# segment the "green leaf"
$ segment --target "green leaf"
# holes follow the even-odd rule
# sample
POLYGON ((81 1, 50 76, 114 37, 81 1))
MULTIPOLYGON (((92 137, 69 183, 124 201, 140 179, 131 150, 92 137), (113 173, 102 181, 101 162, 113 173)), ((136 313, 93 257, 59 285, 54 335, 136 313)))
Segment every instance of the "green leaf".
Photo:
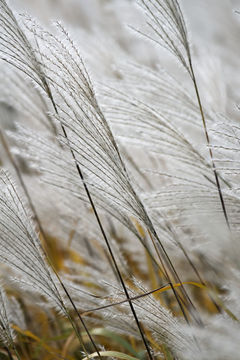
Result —
POLYGON ((135 356, 136 358, 141 359, 143 358, 142 353, 138 353, 131 345, 129 342, 122 337, 110 331, 103 328, 96 328, 91 331, 92 336, 93 335, 97 335, 110 338, 111 339, 117 344, 121 345, 124 348, 131 353, 131 355, 135 356))

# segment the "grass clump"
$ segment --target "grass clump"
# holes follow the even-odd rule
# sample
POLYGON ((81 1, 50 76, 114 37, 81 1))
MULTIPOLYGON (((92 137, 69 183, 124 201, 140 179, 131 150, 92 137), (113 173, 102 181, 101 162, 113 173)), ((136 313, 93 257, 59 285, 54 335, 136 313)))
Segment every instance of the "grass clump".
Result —
MULTIPOLYGON (((121 26, 119 31, 130 35, 126 45, 122 44, 101 29, 99 33, 76 28, 74 38, 62 23, 56 22, 52 28, 43 26, 30 15, 18 15, 5 0, 0 0, 0 74, 2 81, 0 88, 0 106, 2 110, 0 134, 1 145, 0 202, 0 251, 1 273, 0 300, 0 327, 1 357, 12 359, 127 359, 237 359, 239 352, 238 337, 240 330, 238 319, 239 265, 238 259, 239 207, 239 125, 234 113, 226 108, 217 110, 212 100, 216 95, 212 81, 204 95, 199 60, 190 44, 189 33, 182 6, 177 0, 141 0, 124 4, 139 20, 139 24, 132 24, 130 32, 121 26), (144 51, 151 49, 158 59, 146 65, 127 49, 130 42, 139 43, 144 51)), ((101 5, 119 14, 118 1, 101 5)), ((232 74, 234 69, 229 61, 227 73, 232 74)), ((209 71, 207 62, 202 70, 209 71)))

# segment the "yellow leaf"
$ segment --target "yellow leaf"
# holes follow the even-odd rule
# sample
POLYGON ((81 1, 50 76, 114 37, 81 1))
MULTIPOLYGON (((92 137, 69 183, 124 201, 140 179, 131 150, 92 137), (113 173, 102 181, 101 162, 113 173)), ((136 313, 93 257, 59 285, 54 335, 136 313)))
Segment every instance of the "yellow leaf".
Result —
MULTIPOLYGON (((31 339, 40 344, 41 344, 42 348, 43 348, 51 354, 57 357, 61 357, 61 354, 59 350, 52 347, 48 345, 40 338, 36 335, 31 332, 32 331, 27 330, 23 330, 16 325, 12 325, 13 329, 22 335, 23 335, 31 339)), ((72 358, 68 357, 69 360, 72 360, 72 358)))

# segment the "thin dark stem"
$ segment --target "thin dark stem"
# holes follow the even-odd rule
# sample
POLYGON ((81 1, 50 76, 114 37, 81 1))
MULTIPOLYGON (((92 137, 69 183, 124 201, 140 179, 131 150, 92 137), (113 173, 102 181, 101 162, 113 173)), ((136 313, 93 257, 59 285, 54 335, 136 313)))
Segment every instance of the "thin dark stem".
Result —
MULTIPOLYGON (((70 301, 72 306, 78 317, 88 336, 92 344, 100 359, 102 359, 98 349, 84 321, 81 315, 76 307, 76 306, 71 297, 68 291, 63 283, 59 277, 58 277, 62 287, 70 301)), ((79 330, 78 328, 78 334, 81 334, 79 330)), ((83 347, 84 345, 84 344, 82 340, 81 340, 83 347)), ((87 351, 86 353, 86 354, 88 358, 87 351)))
MULTIPOLYGON (((115 269, 123 289, 127 299, 129 301, 129 305, 135 320, 140 333, 142 339, 150 359, 153 360, 153 358, 151 352, 144 335, 142 327, 139 321, 136 313, 132 303, 127 289, 116 261, 115 257, 112 250, 111 246, 104 229, 102 224, 98 213, 94 203, 92 197, 86 184, 81 170, 79 164, 78 165, 76 161, 76 165, 79 176, 81 179, 86 193, 89 201, 91 205, 98 224, 110 255, 115 269)), ((75 160, 76 160, 75 155, 72 149, 71 150, 72 155, 74 159, 75 160)), ((64 134, 67 137, 66 131, 65 130, 63 126, 64 134)))
POLYGON ((20 170, 10 150, 6 139, 2 130, 0 130, 0 139, 2 143, 6 153, 16 173, 18 179, 23 190, 28 201, 29 206, 34 216, 36 222, 38 226, 39 230, 43 236, 46 246, 49 246, 48 242, 47 237, 42 226, 35 207, 33 203, 30 195, 24 181, 20 170))
POLYGON ((193 67, 191 57, 189 54, 189 64, 191 72, 191 75, 193 82, 196 94, 199 107, 203 124, 204 130, 205 135, 209 151, 212 167, 217 187, 221 204, 225 219, 228 229, 231 230, 227 212, 224 200, 220 183, 218 174, 215 163, 213 158, 213 154, 211 146, 211 144, 208 132, 207 125, 204 112, 198 87, 193 67))
MULTIPOLYGON (((35 218, 35 220, 41 233, 48 250, 49 245, 47 241, 47 237, 40 220, 37 213, 36 209, 31 199, 31 197, 26 186, 21 173, 13 156, 12 155, 6 140, 4 136, 2 131, 0 129, 0 138, 6 152, 13 167, 16 173, 20 183, 26 196, 31 210, 35 218)), ((46 258, 51 266, 61 285, 63 289, 73 308, 81 322, 94 348, 101 359, 101 356, 93 339, 85 323, 75 305, 70 295, 62 281, 55 268, 51 260, 48 255, 48 252, 42 249, 46 258)), ((74 329, 79 339, 82 346, 84 346, 82 339, 81 341, 81 336, 80 331, 75 324, 74 329)), ((73 326, 73 320, 71 317, 71 322, 73 326)), ((67 311, 67 315, 69 319, 69 315, 67 311)))
MULTIPOLYGON (((98 224, 103 237, 105 242, 111 258, 115 269, 126 296, 129 301, 129 304, 135 320, 140 333, 142 339, 148 354, 150 360, 153 360, 153 358, 150 350, 146 340, 141 326, 134 308, 129 296, 128 292, 123 279, 121 273, 119 269, 114 255, 110 244, 102 224, 96 208, 93 200, 87 185, 84 179, 84 177, 80 167, 76 160, 75 154, 70 144, 67 133, 65 128, 61 123, 61 128, 69 146, 72 157, 75 162, 76 169, 80 178, 89 201, 91 205, 98 224)), ((45 80, 45 87, 48 95, 51 101, 56 114, 58 114, 58 110, 54 100, 50 88, 45 80)), ((98 351, 97 352, 100 357, 101 357, 98 351)), ((80 318, 82 316, 79 314, 80 318)))
POLYGON ((197 311, 189 296, 186 291, 184 286, 169 256, 166 251, 155 230, 152 224, 151 228, 153 229, 148 231, 150 237, 159 259, 166 279, 170 284, 173 292, 175 296, 180 308, 187 323, 189 323, 188 319, 181 301, 180 296, 174 288, 166 267, 167 266, 172 274, 173 277, 175 281, 180 283, 182 286, 181 285, 181 290, 183 295, 187 300, 190 305, 190 312, 194 311, 195 314, 192 314, 196 322, 200 325, 202 325, 202 322, 198 315, 197 319, 195 315, 196 313, 197 315, 197 311), (159 245, 160 249, 160 252, 159 250, 157 245, 159 245), (164 261, 167 265, 165 267, 164 261), (161 250, 161 255, 160 253, 161 250), (156 242, 157 239, 157 243, 156 242))
MULTIPOLYGON (((177 235, 171 225, 167 222, 166 222, 169 230, 172 234, 176 243, 179 247, 183 253, 189 264, 192 268, 195 274, 202 285, 206 286, 206 284, 202 278, 197 268, 189 256, 187 252, 181 243, 178 239, 177 235)), ((219 313, 221 313, 221 310, 218 305, 209 293, 208 294, 208 295, 210 299, 216 308, 219 313)))
POLYGON ((21 360, 21 358, 14 343, 13 344, 13 349, 18 360, 21 360))
POLYGON ((7 353, 10 360, 14 360, 12 355, 8 347, 6 346, 4 346, 4 348, 7 353))
POLYGON ((181 301, 180 302, 179 296, 175 289, 174 288, 171 280, 167 270, 161 256, 154 240, 152 235, 150 231, 148 231, 150 237, 156 252, 160 261, 163 273, 165 277, 169 283, 173 292, 175 296, 179 306, 186 321, 189 325, 189 321, 184 308, 181 301))
POLYGON ((131 297, 128 299, 123 300, 113 303, 99 307, 87 310, 81 313, 81 315, 87 315, 96 311, 97 311, 109 308, 115 306, 123 304, 127 302, 137 300, 144 297, 148 296, 157 292, 169 285, 170 287, 170 283, 168 283, 158 288, 147 292, 142 294, 131 297))
MULTIPOLYGON (((206 283, 205 282, 202 278, 198 270, 192 261, 184 248, 180 242, 177 242, 177 243, 185 256, 190 265, 193 269, 193 270, 198 278, 201 284, 207 287, 206 283)), ((219 313, 222 313, 221 308, 219 306, 209 293, 208 291, 208 295, 213 304, 216 308, 219 313)))

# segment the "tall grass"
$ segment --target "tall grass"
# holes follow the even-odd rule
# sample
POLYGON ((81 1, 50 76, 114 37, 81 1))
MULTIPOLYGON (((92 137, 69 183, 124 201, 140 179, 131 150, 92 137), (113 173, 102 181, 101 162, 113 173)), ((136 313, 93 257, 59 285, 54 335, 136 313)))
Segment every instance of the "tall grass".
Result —
MULTIPOLYGON (((5 0, 0 0, 0 105, 2 112, 0 126, 1 158, 0 187, 0 258, 1 265, 0 306, 0 349, 2 358, 19 359, 89 359, 93 358, 146 359, 237 359, 239 355, 239 263, 238 259, 239 207, 239 125, 234 112, 212 105, 212 99, 217 98, 214 85, 222 74, 213 72, 206 88, 201 77, 201 64, 189 39, 189 31, 181 3, 176 0, 141 0, 123 4, 139 21, 126 30, 120 26, 119 33, 128 34, 130 43, 140 44, 145 51, 151 51, 157 62, 145 65, 121 43, 102 30, 88 32, 75 28, 71 35, 66 26, 58 21, 53 26, 44 27, 30 15, 17 13, 5 0)), ((108 9, 120 14, 119 3, 113 2, 108 9)), ((228 61, 228 74, 234 73, 235 65, 228 61)), ((236 101, 226 89, 226 100, 236 101)), ((202 73, 209 73, 207 61, 202 73)))

